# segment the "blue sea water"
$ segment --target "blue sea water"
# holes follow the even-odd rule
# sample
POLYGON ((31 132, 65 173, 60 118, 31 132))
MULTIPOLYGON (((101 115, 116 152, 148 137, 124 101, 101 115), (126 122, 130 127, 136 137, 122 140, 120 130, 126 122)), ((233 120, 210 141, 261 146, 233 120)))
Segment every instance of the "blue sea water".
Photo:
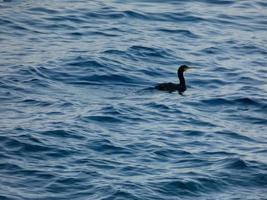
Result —
POLYGON ((88 1, 84 0, 72 1, 67 0, 55 1, 47 0, 37 1, 0 0, 0 200, 7 200, 88 200, 143 200, 216 199, 267 199, 267 14, 267 4, 265 0, 248 1, 220 0, 102 0, 88 1), (154 91, 153 86, 158 82, 177 82, 176 72, 177 67, 182 64, 187 64, 196 68, 185 73, 188 88, 184 95, 154 91))

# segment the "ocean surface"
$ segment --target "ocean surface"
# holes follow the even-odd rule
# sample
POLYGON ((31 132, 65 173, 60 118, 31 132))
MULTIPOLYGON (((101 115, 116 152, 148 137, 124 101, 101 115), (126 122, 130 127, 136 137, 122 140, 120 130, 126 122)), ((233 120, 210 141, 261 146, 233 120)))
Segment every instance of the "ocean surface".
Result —
POLYGON ((96 0, 92 1, 80 0, 76 1, 64 0, 59 1, 43 0, 0 0, 0 200, 184 200, 207 199, 212 200, 267 199, 267 2, 263 0, 126 0, 96 0), (158 91, 152 88, 159 82, 178 82, 176 71, 180 64, 186 64, 195 68, 186 72, 187 91, 182 95, 158 91))

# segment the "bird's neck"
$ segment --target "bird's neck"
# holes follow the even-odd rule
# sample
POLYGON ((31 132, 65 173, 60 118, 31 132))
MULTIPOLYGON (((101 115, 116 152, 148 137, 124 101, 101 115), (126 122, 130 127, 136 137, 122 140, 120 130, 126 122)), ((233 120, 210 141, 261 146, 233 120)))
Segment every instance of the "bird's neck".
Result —
POLYGON ((184 77, 183 72, 178 72, 178 76, 180 83, 180 84, 182 87, 186 87, 185 81, 184 77))

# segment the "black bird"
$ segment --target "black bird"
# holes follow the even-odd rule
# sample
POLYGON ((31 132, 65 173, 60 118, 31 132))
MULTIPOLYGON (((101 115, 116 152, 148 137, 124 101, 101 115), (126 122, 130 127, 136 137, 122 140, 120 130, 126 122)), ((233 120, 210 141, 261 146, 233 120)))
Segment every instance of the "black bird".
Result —
POLYGON ((186 85, 183 73, 187 70, 191 68, 186 65, 182 65, 178 68, 177 72, 178 78, 180 82, 179 84, 171 83, 161 83, 155 86, 155 88, 162 91, 166 91, 172 93, 170 92, 178 91, 180 95, 181 94, 186 90, 186 85))

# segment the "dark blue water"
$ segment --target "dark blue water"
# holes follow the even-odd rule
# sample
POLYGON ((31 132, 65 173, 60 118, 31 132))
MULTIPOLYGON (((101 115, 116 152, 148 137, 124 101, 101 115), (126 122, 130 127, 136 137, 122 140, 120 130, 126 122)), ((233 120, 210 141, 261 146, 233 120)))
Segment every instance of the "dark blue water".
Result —
POLYGON ((0 6, 0 200, 52 200, 56 199, 77 200, 160 200, 197 199, 267 199, 267 13, 267 4, 265 0, 248 1, 222 0, 168 0, 164 1, 154 0, 71 1, 67 0, 58 1, 42 0, 33 1, 1 0, 0 6), (156 91, 152 89, 155 84, 161 82, 177 82, 176 71, 180 64, 187 64, 196 68, 185 74, 188 88, 184 95, 156 91))

